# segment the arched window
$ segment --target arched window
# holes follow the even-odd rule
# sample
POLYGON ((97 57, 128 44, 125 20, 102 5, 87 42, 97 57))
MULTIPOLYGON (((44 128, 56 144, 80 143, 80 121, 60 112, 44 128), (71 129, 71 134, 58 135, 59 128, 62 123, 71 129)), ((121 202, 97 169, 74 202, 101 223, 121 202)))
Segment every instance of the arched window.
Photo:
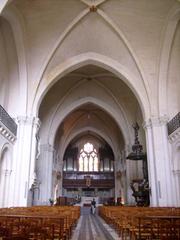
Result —
POLYGON ((94 171, 98 171, 99 169, 99 161, 97 151, 91 143, 87 142, 84 146, 80 151, 79 162, 79 171, 85 171, 83 172, 94 171))

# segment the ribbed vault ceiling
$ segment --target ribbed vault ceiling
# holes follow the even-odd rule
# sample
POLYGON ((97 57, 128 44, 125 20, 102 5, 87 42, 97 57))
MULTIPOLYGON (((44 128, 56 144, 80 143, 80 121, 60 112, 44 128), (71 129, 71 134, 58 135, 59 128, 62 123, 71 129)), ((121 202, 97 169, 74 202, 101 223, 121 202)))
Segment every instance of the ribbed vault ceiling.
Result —
MULTIPOLYGON (((107 70, 94 65, 87 65, 76 70, 70 73, 61 79, 51 88, 42 101, 39 111, 39 115, 42 122, 48 122, 47 119, 51 122, 54 112, 57 111, 58 106, 62 107, 67 98, 71 99, 71 97, 76 89, 89 82, 95 86, 94 91, 86 88, 78 92, 77 98, 81 98, 85 91, 90 95, 96 94, 96 98, 105 100, 102 96, 103 92, 99 95, 95 93, 96 87, 101 89, 115 103, 117 108, 116 111, 123 112, 125 118, 129 120, 130 124, 134 122, 139 110, 139 106, 135 97, 129 88, 119 79, 107 70)), ((97 137, 103 138, 113 149, 113 145, 116 148, 125 146, 122 132, 116 121, 116 117, 109 114, 109 109, 103 109, 95 103, 88 102, 71 111, 63 120, 59 115, 59 127, 56 136, 56 144, 61 144, 67 146, 72 139, 78 136, 83 136, 91 134, 97 137)), ((141 113, 140 116, 142 118, 141 113)))

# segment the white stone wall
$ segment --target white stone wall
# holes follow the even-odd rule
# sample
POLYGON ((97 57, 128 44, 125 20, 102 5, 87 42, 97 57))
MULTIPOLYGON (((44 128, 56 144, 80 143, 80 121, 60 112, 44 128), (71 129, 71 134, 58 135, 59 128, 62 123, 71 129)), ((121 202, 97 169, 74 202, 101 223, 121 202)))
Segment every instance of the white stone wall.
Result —
MULTIPOLYGON (((34 181, 33 174, 36 168, 36 136, 37 126, 34 120, 41 115, 40 144, 50 146, 54 150, 54 141, 59 126, 72 111, 86 103, 95 104, 113 118, 114 122, 110 120, 109 128, 94 119, 91 130, 96 131, 114 146, 115 152, 133 144, 133 132, 131 125, 138 120, 141 125, 145 121, 145 130, 140 129, 140 137, 145 151, 147 147, 150 182, 152 194, 151 199, 151 205, 179 205, 179 175, 175 174, 173 166, 177 161, 178 148, 168 142, 166 123, 163 119, 170 119, 180 110, 180 100, 179 96, 180 88, 180 64, 179 44, 180 30, 179 26, 180 12, 180 2, 173 0, 133 1, 135 0, 124 1, 110 0, 98 5, 98 1, 93 1, 97 8, 95 12, 90 11, 91 1, 71 0, 65 1, 39 0, 34 1, 20 0, 4 1, 0 3, 1 16, 0 21, 0 103, 12 117, 24 116, 22 121, 18 123, 19 127, 17 140, 15 145, 11 147, 13 153, 14 179, 13 205, 26 205, 28 200, 28 194, 34 181), (86 81, 86 72, 82 74, 76 71, 74 75, 70 75, 72 71, 80 69, 88 65, 94 65, 105 70, 103 74, 98 72, 92 81, 86 81), (59 85, 56 91, 48 91, 57 81, 59 85), (121 129, 121 135, 117 129, 121 129)), ((44 204, 52 194, 52 168, 53 158, 51 150, 41 151, 39 158, 41 160, 39 178, 44 189, 39 198, 44 204)), ((60 157, 71 139, 82 130, 82 120, 73 129, 72 125, 67 132, 58 139, 61 146, 60 157)))

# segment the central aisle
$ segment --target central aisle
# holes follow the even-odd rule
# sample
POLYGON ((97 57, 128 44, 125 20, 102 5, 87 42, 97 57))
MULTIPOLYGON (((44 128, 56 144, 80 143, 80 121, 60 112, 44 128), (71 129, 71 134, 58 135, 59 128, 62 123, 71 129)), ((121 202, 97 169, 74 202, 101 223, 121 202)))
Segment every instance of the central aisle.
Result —
POLYGON ((97 213, 94 215, 90 214, 90 207, 81 207, 81 216, 75 229, 72 237, 71 240, 116 240, 120 239, 113 229, 108 226, 98 215, 98 213, 97 213))

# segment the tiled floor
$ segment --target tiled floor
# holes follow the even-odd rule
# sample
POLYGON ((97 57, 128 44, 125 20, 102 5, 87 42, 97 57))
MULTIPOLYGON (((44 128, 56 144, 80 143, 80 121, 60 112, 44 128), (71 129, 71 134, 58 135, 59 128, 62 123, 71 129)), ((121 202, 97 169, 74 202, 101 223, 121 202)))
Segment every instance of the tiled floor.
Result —
POLYGON ((88 207, 82 207, 81 210, 81 216, 75 229, 73 233, 72 240, 116 240, 120 239, 113 229, 104 222, 98 215, 98 213, 97 213, 94 215, 93 216, 90 212, 90 208, 88 207))

